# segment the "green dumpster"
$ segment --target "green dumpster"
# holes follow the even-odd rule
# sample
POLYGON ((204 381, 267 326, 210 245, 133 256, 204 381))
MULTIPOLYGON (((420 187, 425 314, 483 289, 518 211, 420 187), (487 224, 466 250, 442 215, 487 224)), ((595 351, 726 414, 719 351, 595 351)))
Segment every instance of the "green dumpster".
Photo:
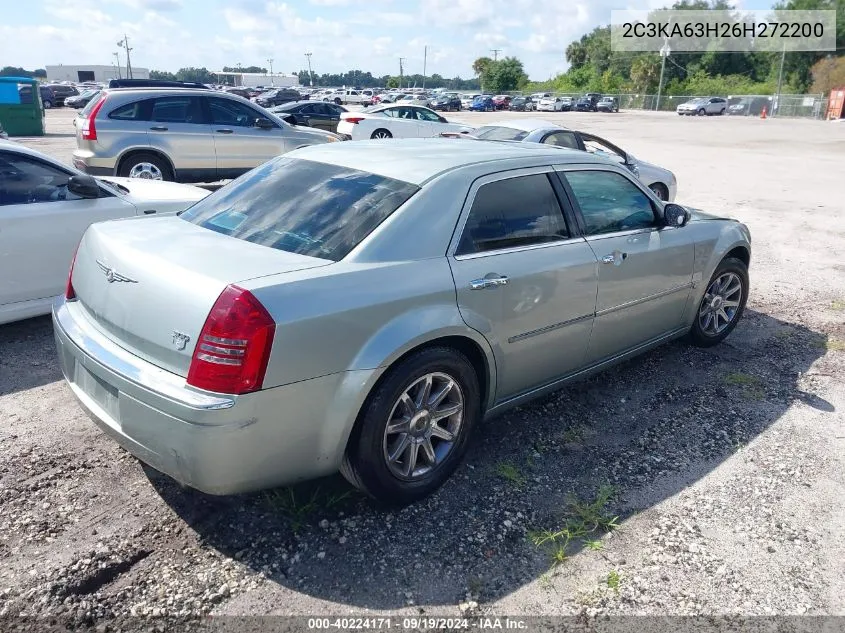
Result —
POLYGON ((44 111, 40 94, 39 83, 36 79, 25 77, 0 77, 0 124, 10 136, 41 136, 45 135, 44 118, 44 111))

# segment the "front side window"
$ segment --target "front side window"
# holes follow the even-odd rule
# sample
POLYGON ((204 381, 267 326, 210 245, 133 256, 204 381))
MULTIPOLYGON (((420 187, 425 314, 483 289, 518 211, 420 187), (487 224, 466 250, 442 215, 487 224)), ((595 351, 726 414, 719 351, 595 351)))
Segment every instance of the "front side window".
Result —
POLYGON ((648 197, 635 185, 625 177, 615 172, 597 170, 567 171, 565 176, 571 187, 584 219, 587 235, 595 235, 630 230, 651 228, 656 225, 654 210, 648 197))
POLYGON ((202 200, 181 214, 182 218, 205 228, 253 243, 284 251, 336 261, 342 259, 382 222, 420 189, 415 185, 362 171, 323 163, 280 157, 264 164, 202 200))
POLYGON ((504 179, 480 186, 475 196, 456 254, 461 255, 558 241, 569 237, 558 200, 546 173, 504 179))
POLYGON ((565 131, 555 132, 548 135, 543 141, 544 144, 573 149, 580 149, 579 147, 574 133, 565 131))
POLYGON ((415 110, 418 119, 420 120, 432 122, 440 122, 440 117, 434 112, 419 108, 415 110))
POLYGON ((242 127, 253 127, 256 119, 260 117, 260 114, 249 106, 234 100, 212 97, 208 98, 212 124, 242 127))
POLYGON ((70 174, 40 161, 14 153, 0 152, 0 206, 71 200, 76 200, 80 198, 67 190, 67 184, 70 174))

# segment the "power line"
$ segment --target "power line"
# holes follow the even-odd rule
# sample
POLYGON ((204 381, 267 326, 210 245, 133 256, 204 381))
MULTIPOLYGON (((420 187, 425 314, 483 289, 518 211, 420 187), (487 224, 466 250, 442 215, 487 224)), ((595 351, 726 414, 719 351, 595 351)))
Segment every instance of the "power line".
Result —
POLYGON ((499 52, 501 52, 501 49, 490 49, 491 51, 494 55, 494 61, 497 61, 497 57, 499 52))

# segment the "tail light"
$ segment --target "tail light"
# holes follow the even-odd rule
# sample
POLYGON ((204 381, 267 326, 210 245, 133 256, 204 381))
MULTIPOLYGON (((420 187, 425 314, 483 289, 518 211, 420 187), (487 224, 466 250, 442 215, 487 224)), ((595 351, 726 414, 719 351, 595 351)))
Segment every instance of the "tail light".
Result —
POLYGON ((82 139, 84 140, 97 141, 96 123, 95 120, 100 110, 106 101, 107 98, 104 94, 98 101, 89 113, 82 126, 82 139))
POLYGON ((66 284, 65 299, 68 301, 76 300, 76 295, 75 290, 72 283, 72 277, 74 270, 75 263, 78 251, 79 246, 78 244, 72 258, 66 284))
POLYGON ((361 121, 365 119, 365 117, 357 117, 353 116, 351 117, 347 117, 343 118, 344 121, 350 123, 357 124, 361 121))
POLYGON ((188 374, 187 383, 195 387, 220 393, 241 394, 261 389, 270 355, 275 329, 275 321, 260 302, 248 291, 230 284, 220 295, 208 315, 195 348, 188 374))

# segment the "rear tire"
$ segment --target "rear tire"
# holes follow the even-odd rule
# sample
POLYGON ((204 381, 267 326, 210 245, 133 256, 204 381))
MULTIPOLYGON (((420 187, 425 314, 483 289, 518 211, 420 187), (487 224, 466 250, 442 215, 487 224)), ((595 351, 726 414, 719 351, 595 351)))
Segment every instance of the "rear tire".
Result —
POLYGON ((402 505, 414 502, 432 493, 448 479, 460 463, 468 447, 474 426, 480 416, 481 398, 477 375, 472 365, 464 355, 450 347, 433 347, 418 351, 391 368, 369 396, 360 413, 346 450, 340 472, 353 485, 383 503, 402 505), (431 415, 460 406, 459 411, 432 423, 431 415), (427 399, 415 385, 424 386, 426 377, 433 377, 427 399), (399 423, 404 416, 408 430, 389 431, 388 427, 399 423), (439 428, 438 434, 428 434, 427 453, 425 439, 425 428, 439 428), (438 404, 433 403, 438 389, 447 394, 438 404), (400 415, 407 400, 416 413, 406 409, 405 415, 400 415), (442 439, 445 428, 452 440, 442 439), (411 474, 400 473, 410 465, 411 474), (419 408, 414 406, 417 401, 424 402, 419 408), (428 455, 436 457, 433 462, 428 455))
POLYGON ((387 139, 392 138, 392 133, 388 130, 380 128, 373 132, 370 138, 373 139, 387 139))
POLYGON ((141 152, 129 156, 122 161, 118 173, 120 177, 129 177, 168 181, 174 181, 174 176, 172 170, 166 160, 155 154, 141 152), (149 175, 140 175, 145 173, 149 175))
POLYGON ((748 298, 749 286, 748 268, 744 262, 736 258, 724 258, 717 267, 709 281, 702 300, 695 310, 694 322, 689 333, 689 338, 694 345, 701 347, 710 347, 721 343, 732 331, 742 316, 748 298), (711 309, 717 296, 724 297, 719 303, 723 313, 730 317, 725 325, 723 316, 718 316, 711 309), (741 283, 738 292, 730 293, 731 289, 737 280, 741 283), (716 288, 721 280, 728 280, 723 288, 716 288), (730 306, 724 301, 736 302, 736 306, 730 306), (715 324, 706 317, 711 312, 711 319, 716 319, 715 324), (736 308, 733 313, 731 307, 736 308))
POLYGON ((45 100, 44 102, 43 100, 43 105, 44 109, 50 109, 53 107, 53 103, 49 100, 45 100))

